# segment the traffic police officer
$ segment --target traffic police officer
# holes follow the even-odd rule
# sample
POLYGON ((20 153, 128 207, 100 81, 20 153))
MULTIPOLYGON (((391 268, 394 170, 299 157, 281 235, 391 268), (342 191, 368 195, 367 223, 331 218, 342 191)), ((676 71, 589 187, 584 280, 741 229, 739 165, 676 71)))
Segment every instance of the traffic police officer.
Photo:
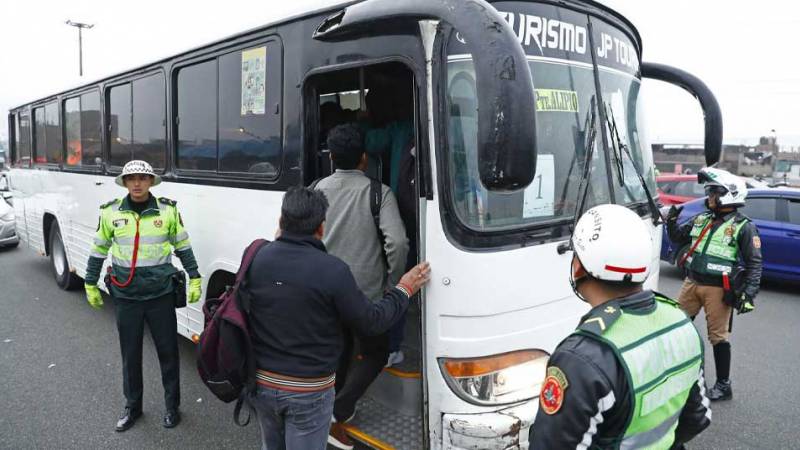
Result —
POLYGON ((720 169, 706 167, 698 172, 698 182, 705 184, 707 210, 681 226, 676 223, 681 208, 672 208, 667 219, 667 227, 670 239, 680 248, 689 245, 688 250, 678 263, 686 269, 687 275, 679 295, 680 306, 690 316, 694 318, 702 307, 705 311, 709 340, 713 347, 717 381, 707 394, 712 401, 732 399, 732 391, 730 379, 731 345, 729 340, 733 308, 742 314, 754 310, 754 299, 759 290, 762 267, 761 242, 755 225, 736 209, 745 204, 747 193, 746 184, 740 178, 720 169))
POLYGON ((123 364, 123 388, 126 399, 125 410, 116 425, 116 430, 121 432, 131 427, 142 413, 143 384, 142 379, 142 344, 144 323, 147 323, 156 346, 165 394, 166 410, 162 424, 170 429, 180 422, 179 405, 180 400, 176 308, 176 300, 177 270, 171 263, 172 248, 190 277, 188 298, 190 303, 198 301, 201 295, 201 280, 191 246, 175 201, 163 197, 156 199, 148 190, 161 182, 160 178, 146 161, 134 160, 127 163, 116 180, 117 184, 127 188, 129 193, 125 198, 113 200, 101 206, 99 224, 88 262, 85 286, 88 302, 94 308, 102 307, 103 301, 97 285, 103 263, 110 248, 112 255, 112 263, 106 286, 114 300, 123 364))
POLYGON ((578 221, 571 242, 573 254, 570 280, 576 295, 594 307, 582 319, 576 331, 559 344, 549 360, 540 395, 540 406, 532 428, 531 449, 596 448, 600 449, 635 448, 662 449, 679 448, 709 425, 711 414, 704 393, 702 340, 691 321, 675 302, 653 291, 641 289, 652 263, 653 245, 649 231, 637 214, 620 205, 601 205, 588 210, 578 221))

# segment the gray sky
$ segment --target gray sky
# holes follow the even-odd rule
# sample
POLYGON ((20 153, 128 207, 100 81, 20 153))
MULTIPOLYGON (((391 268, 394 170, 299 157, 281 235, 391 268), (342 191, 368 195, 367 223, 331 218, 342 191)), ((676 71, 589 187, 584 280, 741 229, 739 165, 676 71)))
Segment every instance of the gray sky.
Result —
MULTIPOLYGON (((4 64, 0 70, 0 110, 3 119, 8 109, 19 104, 140 65, 268 22, 287 11, 297 12, 319 3, 335 3, 335 0, 226 0, 222 2, 154 1, 47 0, 43 1, 6 1, 0 3, 0 39, 2 43, 4 64), (96 24, 95 28, 84 32, 84 78, 77 76, 77 30, 64 24, 67 19, 96 24)), ((781 144, 800 146, 800 63, 793 50, 800 25, 800 3, 781 0, 669 0, 600 0, 624 15, 636 25, 643 38, 644 60, 677 66, 702 78, 717 96, 723 111, 726 143, 751 143, 774 128, 781 144)), ((651 81, 644 84, 643 92, 647 113, 646 127, 651 142, 700 142, 702 138, 702 114, 694 99, 677 88, 651 81)), ((0 139, 8 136, 4 119, 0 123, 0 139)))

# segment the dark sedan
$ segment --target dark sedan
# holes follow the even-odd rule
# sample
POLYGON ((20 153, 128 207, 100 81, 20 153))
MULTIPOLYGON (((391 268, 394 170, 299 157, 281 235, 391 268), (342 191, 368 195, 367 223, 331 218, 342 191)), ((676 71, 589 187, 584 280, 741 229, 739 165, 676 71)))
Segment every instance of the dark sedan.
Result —
MULTIPOLYGON (((800 282, 800 189, 781 188, 777 189, 754 189, 749 191, 746 204, 740 211, 751 219, 758 228, 762 244, 763 263, 763 277, 768 279, 786 281, 800 282)), ((664 226, 661 253, 662 260, 675 264, 688 249, 688 245, 677 249, 670 241, 664 226)), ((678 219, 679 224, 685 223, 699 213, 706 210, 704 197, 686 203, 678 219)))

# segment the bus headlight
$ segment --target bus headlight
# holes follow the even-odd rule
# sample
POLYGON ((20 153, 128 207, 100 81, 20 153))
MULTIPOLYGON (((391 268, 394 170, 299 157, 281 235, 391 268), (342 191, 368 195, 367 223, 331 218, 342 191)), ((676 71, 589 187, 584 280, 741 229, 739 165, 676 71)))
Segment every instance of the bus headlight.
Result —
POLYGON ((527 400, 538 396, 545 376, 549 354, 541 350, 530 349, 477 358, 439 358, 439 364, 447 384, 459 397, 473 404, 486 405, 496 405, 512 403, 527 400))

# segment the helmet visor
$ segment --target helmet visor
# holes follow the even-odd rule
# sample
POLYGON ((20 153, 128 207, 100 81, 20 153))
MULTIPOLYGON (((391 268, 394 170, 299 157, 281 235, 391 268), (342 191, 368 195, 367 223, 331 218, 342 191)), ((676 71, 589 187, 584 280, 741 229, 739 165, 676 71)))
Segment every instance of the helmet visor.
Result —
POLYGON ((725 187, 718 185, 706 185, 705 188, 705 192, 707 196, 716 195, 721 196, 725 195, 728 191, 725 187))

